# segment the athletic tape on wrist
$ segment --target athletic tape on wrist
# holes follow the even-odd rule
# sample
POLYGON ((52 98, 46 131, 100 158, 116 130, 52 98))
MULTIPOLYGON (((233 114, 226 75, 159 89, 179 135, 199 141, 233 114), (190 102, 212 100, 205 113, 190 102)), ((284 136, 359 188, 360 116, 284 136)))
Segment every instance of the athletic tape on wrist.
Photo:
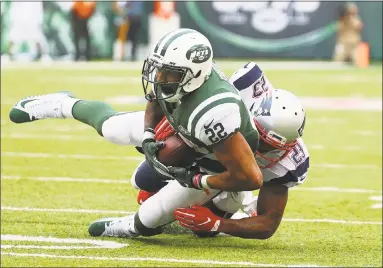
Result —
POLYGON ((154 139, 155 133, 154 135, 154 130, 150 129, 148 129, 144 131, 143 140, 150 139, 154 139))
POLYGON ((205 189, 209 190, 211 189, 208 184, 207 181, 208 177, 212 176, 210 175, 203 175, 201 179, 201 184, 204 190, 205 189))

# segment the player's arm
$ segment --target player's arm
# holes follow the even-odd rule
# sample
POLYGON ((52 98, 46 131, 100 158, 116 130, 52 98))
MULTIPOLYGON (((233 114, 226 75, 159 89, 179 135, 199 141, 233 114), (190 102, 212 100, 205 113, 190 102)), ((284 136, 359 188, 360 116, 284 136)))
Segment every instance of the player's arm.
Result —
POLYGON ((240 132, 237 132, 230 137, 214 146, 213 149, 217 158, 227 171, 219 174, 207 177, 206 181, 209 188, 227 191, 246 191, 259 189, 262 185, 262 174, 259 167, 256 162, 254 155, 248 143, 240 132))
POLYGON ((204 232, 215 231, 222 232, 233 236, 250 239, 268 239, 276 232, 282 219, 288 198, 288 189, 286 186, 278 184, 265 183, 259 193, 257 205, 257 216, 241 219, 225 219, 217 216, 211 212, 208 208, 200 206, 193 206, 190 208, 179 208, 175 210, 174 215, 181 225, 194 231, 200 231, 204 232))
MULTIPOLYGON (((145 113, 144 124, 144 128, 147 129, 149 128, 154 130, 154 129, 161 120, 163 118, 164 114, 157 99, 154 98, 150 101, 148 101, 146 106, 145 113)), ((151 96, 152 95, 154 93, 150 92, 151 96)))
MULTIPOLYGON (((155 128, 158 123, 163 119, 164 114, 159 103, 157 99, 152 98, 147 104, 146 107, 144 121, 144 133, 142 141, 142 150, 145 155, 146 159, 152 167, 156 169, 159 173, 164 174, 168 173, 166 166, 161 163, 157 158, 158 151, 163 148, 164 144, 156 142, 155 137, 155 128)), ((152 91, 150 94, 153 95, 152 91)))
POLYGON ((278 184, 271 184, 265 183, 263 187, 260 189, 257 206, 257 216, 253 217, 235 220, 227 219, 222 219, 218 231, 226 233, 236 237, 258 239, 266 239, 271 237, 277 230, 282 219, 288 198, 288 189, 286 186, 278 184))
MULTIPOLYGON (((241 118, 239 102, 234 97, 227 103, 222 103, 205 112, 199 119, 191 120, 191 129, 195 129, 195 137, 201 142, 212 149, 218 160, 227 170, 217 175, 212 175, 200 174, 193 171, 182 168, 168 168, 172 175, 184 186, 189 187, 208 190, 213 189, 228 191, 247 191, 259 189, 262 185, 263 180, 261 171, 257 164, 253 153, 249 145, 243 136, 239 131, 241 124, 241 118)), ((253 131, 256 131, 255 126, 253 131)))

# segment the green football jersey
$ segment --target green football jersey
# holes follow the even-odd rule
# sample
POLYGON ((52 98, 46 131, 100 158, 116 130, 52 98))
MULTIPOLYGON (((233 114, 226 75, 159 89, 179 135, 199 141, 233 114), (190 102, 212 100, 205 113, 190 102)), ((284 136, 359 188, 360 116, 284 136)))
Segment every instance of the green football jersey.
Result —
POLYGON ((195 149, 201 156, 197 161, 200 166, 213 173, 223 172, 224 168, 216 159, 213 153, 212 147, 216 144, 226 139, 238 131, 243 135, 254 153, 258 147, 258 133, 253 120, 248 110, 239 93, 218 68, 215 65, 209 78, 201 87, 185 96, 176 104, 167 102, 164 100, 158 100, 169 122, 172 126, 189 146, 195 149))

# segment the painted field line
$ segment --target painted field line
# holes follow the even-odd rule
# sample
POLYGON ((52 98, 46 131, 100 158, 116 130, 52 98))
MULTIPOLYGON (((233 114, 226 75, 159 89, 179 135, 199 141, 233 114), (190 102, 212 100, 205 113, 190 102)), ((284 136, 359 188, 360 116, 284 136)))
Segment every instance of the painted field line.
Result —
POLYGON ((290 189, 294 191, 312 191, 317 192, 315 191, 324 192, 333 192, 352 193, 381 193, 381 191, 380 190, 362 189, 347 188, 329 187, 294 187, 290 189))
POLYGON ((71 141, 92 142, 100 142, 107 141, 100 137, 98 138, 85 136, 77 135, 72 135, 54 134, 50 135, 42 134, 30 134, 15 133, 11 134, 2 134, 1 137, 3 139, 22 139, 43 140, 58 140, 71 141))
POLYGON ((381 195, 379 196, 371 196, 369 199, 373 201, 377 201, 378 203, 375 204, 370 207, 370 208, 375 209, 382 209, 382 197, 381 195))
POLYGON ((17 241, 40 242, 54 243, 73 244, 90 244, 93 246, 52 246, 30 245, 5 245, 1 244, 1 248, 34 248, 57 249, 83 249, 94 248, 92 249, 99 248, 120 248, 125 247, 130 245, 126 244, 122 244, 114 241, 104 240, 83 239, 69 238, 57 238, 53 237, 33 236, 14 235, 8 234, 4 234, 6 235, 1 235, 1 241, 17 241))
POLYGON ((130 214, 134 214, 136 212, 122 211, 104 210, 84 209, 64 208, 65 209, 44 208, 38 208, 18 207, 3 206, 2 205, 1 210, 12 211, 34 212, 42 212, 63 213, 87 213, 91 214, 95 213, 102 214, 122 214, 126 215, 130 214))
MULTIPOLYGON (((136 212, 126 211, 122 211, 102 210, 82 209, 78 209, 68 208, 64 209, 42 208, 37 208, 19 207, 1 206, 1 210, 11 211, 36 212, 49 212, 80 213, 88 213, 111 214, 122 214, 126 215, 130 214, 134 214, 136 212)), ((299 218, 295 219, 290 219, 284 218, 283 221, 290 222, 311 222, 326 223, 347 224, 351 224, 382 225, 382 222, 362 221, 352 221, 332 219, 303 219, 299 218)), ((247 214, 241 212, 237 212, 236 215, 243 217, 247 217, 247 214)))
POLYGON ((80 154, 57 154, 43 153, 21 152, 1 152, 2 157, 3 156, 12 157, 17 157, 38 158, 58 158, 65 159, 69 158, 76 159, 91 159, 112 160, 127 160, 140 161, 144 160, 144 157, 124 156, 118 157, 120 156, 108 156, 80 154))
MULTIPOLYGON (((11 152, 7 151, 1 153, 2 156, 13 157, 17 157, 40 158, 62 158, 67 159, 65 158, 82 159, 95 159, 116 160, 129 160, 140 161, 144 160, 144 157, 127 156, 108 156, 80 154, 58 154, 44 153, 22 152, 11 152)), ((345 169, 343 168, 351 169, 349 168, 356 169, 380 169, 382 168, 372 164, 360 165, 348 165, 344 164, 322 163, 312 163, 309 167, 314 167, 336 169, 345 169)))
POLYGON ((24 253, 8 252, 3 252, 2 250, 1 255, 15 256, 24 257, 39 257, 43 258, 64 259, 78 259, 99 260, 118 261, 139 262, 143 261, 145 262, 150 261, 154 262, 177 263, 200 264, 222 265, 237 266, 241 266, 276 267, 320 267, 320 266, 308 264, 291 265, 269 264, 253 263, 255 262, 230 261, 224 262, 226 261, 204 260, 178 259, 170 258, 161 258, 139 257, 111 257, 89 256, 67 255, 39 254, 24 253))
POLYGON ((92 178, 81 178, 61 177, 27 177, 16 175, 18 176, 11 176, 3 175, 2 174, 1 179, 6 180, 19 180, 24 179, 28 180, 41 181, 64 182, 77 182, 94 183, 98 183, 119 184, 129 184, 130 182, 128 179, 124 180, 112 180, 108 179, 92 178))
POLYGON ((382 168, 375 165, 370 164, 360 165, 350 165, 342 164, 324 163, 310 163, 310 167, 326 168, 333 169, 346 169, 344 168, 351 169, 380 169, 382 168))
MULTIPOLYGON (((111 180, 112 179, 90 178, 83 178, 61 177, 33 177, 17 175, 2 175, 0 179, 7 180, 21 180, 25 179, 26 180, 41 181, 64 182, 75 182, 96 183, 119 184, 130 184, 130 180, 126 179, 122 180, 117 179, 111 180)), ((295 187, 290 190, 297 191, 307 191, 332 192, 355 193, 382 193, 378 190, 364 189, 343 188, 333 187, 295 187)))
MULTIPOLYGON (((360 225, 382 225, 382 222, 364 221, 350 221, 334 219, 300 219, 302 218, 289 219, 283 218, 282 221, 287 222, 306 222, 325 223, 345 224, 360 225)), ((245 213, 241 212, 236 212, 232 217, 232 219, 238 219, 250 217, 245 213)))
MULTIPOLYGON (((17 71, 21 69, 29 69, 34 70, 38 69, 61 70, 67 70, 71 71, 76 70, 81 70, 85 71, 94 70, 105 70, 109 71, 114 70, 142 70, 142 61, 132 62, 120 62, 122 63, 114 62, 64 62, 54 62, 47 64, 36 62, 10 62, 1 65, 2 70, 13 70, 17 71)), ((287 71, 300 70, 351 70, 354 68, 342 63, 318 61, 309 62, 293 61, 257 61, 257 64, 261 66, 263 70, 283 70, 287 71)), ((218 61, 217 62, 221 68, 230 69, 236 69, 244 66, 248 61, 218 61)))
POLYGON ((330 223, 347 224, 366 225, 382 225, 382 222, 364 221, 351 221, 332 219, 302 219, 296 218, 298 219, 283 219, 283 221, 294 222, 306 222, 325 223, 330 223))
MULTIPOLYGON (((58 134, 33 134, 15 133, 10 134, 2 134, 1 137, 3 139, 15 139, 38 140, 46 140, 69 141, 92 142, 108 142, 107 140, 100 137, 95 136, 91 137, 82 135, 58 134)), ((331 147, 332 150, 345 151, 356 151, 367 150, 371 151, 376 148, 368 148, 361 146, 343 146, 341 147, 331 147)), ((318 150, 322 151, 328 149, 326 146, 319 144, 313 144, 307 146, 309 150, 318 150)))
MULTIPOLYGON (((381 100, 380 98, 372 98, 350 97, 318 97, 320 96, 313 97, 301 96, 300 98, 306 108, 312 110, 327 110, 325 111, 334 110, 348 110, 353 111, 357 110, 372 111, 382 111, 381 100)), ((132 96, 115 96, 117 97, 109 98, 105 99, 106 102, 113 104, 144 104, 147 102, 143 96, 136 97, 132 96)))

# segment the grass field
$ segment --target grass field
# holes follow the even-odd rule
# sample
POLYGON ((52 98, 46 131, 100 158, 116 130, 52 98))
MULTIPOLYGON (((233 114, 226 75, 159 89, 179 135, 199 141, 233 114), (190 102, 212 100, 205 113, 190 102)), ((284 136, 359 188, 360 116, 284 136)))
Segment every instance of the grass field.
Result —
MULTIPOLYGON (((136 192, 129 183, 129 178, 142 157, 134 148, 114 145, 104 140, 93 129, 74 120, 46 120, 20 125, 11 124, 8 117, 9 110, 18 99, 26 96, 53 92, 65 89, 84 99, 105 100, 118 110, 143 110, 143 102, 127 103, 127 96, 142 96, 140 66, 110 63, 49 66, 8 66, 1 71, 1 266, 31 267, 36 266, 62 267, 69 266, 294 266, 382 266, 382 109, 382 70, 380 66, 360 70, 348 67, 309 64, 274 64, 265 63, 266 74, 275 87, 286 88, 303 97, 307 106, 307 117, 304 138, 310 152, 310 171, 304 184, 291 190, 284 218, 277 233, 270 240, 247 240, 225 236, 208 239, 197 238, 174 224, 163 234, 152 238, 124 239, 95 239, 88 236, 87 229, 89 223, 100 217, 123 215, 137 210, 136 192), (313 107, 312 99, 321 106, 313 107)), ((228 76, 243 63, 225 63, 221 65, 228 76)))

